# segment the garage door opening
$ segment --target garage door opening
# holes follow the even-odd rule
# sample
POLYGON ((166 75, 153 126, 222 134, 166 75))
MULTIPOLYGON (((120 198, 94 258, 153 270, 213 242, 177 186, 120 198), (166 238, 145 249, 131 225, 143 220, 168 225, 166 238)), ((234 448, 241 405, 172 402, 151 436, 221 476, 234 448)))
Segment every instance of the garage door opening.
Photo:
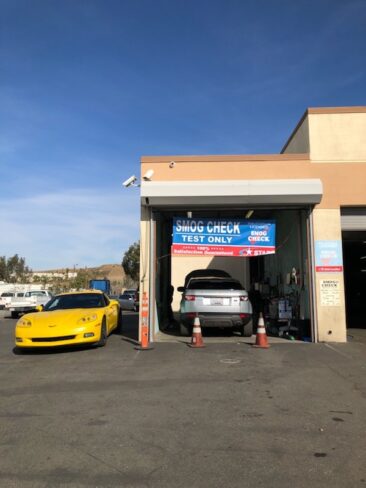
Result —
MULTIPOLYGON (((241 283, 249 293, 254 311, 253 317, 255 325, 259 314, 263 311, 269 333, 274 336, 294 339, 311 340, 311 310, 308 243, 308 222, 309 208, 265 208, 215 209, 205 210, 194 208, 186 210, 153 211, 153 220, 155 224, 155 254, 153 268, 155 272, 154 289, 155 312, 152 327, 155 340, 160 340, 161 333, 179 337, 180 305, 182 294, 176 289, 183 285, 186 275, 196 269, 220 269, 227 272, 241 283), (253 220, 275 220, 277 232, 276 243, 276 254, 257 257, 187 256, 171 256, 173 217, 188 218, 244 219, 249 211, 253 220)), ((207 329, 206 333, 211 336, 228 336, 228 330, 207 329)))
POLYGON ((342 235, 343 243, 344 276, 345 288, 346 314, 346 318, 347 328, 366 328, 365 306, 366 300, 366 231, 344 231, 342 235))

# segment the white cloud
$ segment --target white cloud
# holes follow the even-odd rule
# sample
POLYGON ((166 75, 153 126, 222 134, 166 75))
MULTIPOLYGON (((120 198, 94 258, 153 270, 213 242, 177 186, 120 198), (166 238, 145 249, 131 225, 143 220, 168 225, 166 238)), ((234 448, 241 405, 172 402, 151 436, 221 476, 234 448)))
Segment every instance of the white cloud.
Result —
POLYGON ((96 190, 74 189, 72 190, 40 194, 31 197, 4 199, 0 199, 0 254, 9 256, 17 253, 25 257, 28 265, 35 269, 44 269, 58 267, 73 267, 76 263, 79 267, 109 263, 117 263, 121 261, 123 254, 132 243, 139 239, 139 192, 122 190, 115 194, 96 190))

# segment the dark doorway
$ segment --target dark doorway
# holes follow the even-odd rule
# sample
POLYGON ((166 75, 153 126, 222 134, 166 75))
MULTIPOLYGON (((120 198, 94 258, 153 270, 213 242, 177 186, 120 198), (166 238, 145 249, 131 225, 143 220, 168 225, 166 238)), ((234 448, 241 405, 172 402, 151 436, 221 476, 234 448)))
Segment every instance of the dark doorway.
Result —
POLYGON ((346 308, 346 320, 348 328, 366 328, 366 319, 365 315, 366 303, 366 232, 348 231, 350 232, 343 232, 343 247, 344 269, 345 292, 346 308))

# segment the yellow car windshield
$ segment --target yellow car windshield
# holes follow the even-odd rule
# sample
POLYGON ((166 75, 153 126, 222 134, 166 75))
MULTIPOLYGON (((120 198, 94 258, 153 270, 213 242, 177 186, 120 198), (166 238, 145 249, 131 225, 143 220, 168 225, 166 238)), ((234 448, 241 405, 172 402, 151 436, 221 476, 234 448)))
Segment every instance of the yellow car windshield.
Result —
POLYGON ((91 308, 100 308, 106 306, 103 295, 101 294, 91 293, 79 294, 61 295, 53 297, 44 307, 44 311, 64 310, 68 309, 91 308))

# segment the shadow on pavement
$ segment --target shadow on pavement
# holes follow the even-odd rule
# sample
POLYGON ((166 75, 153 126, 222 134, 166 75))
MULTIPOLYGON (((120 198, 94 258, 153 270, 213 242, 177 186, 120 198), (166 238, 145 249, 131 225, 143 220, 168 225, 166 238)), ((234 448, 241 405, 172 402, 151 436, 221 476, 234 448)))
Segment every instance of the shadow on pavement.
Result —
POLYGON ((27 348, 21 349, 23 348, 14 347, 12 351, 14 355, 44 355, 63 354, 67 353, 69 354, 78 351, 78 352, 83 351, 92 350, 98 347, 94 345, 74 345, 76 346, 70 345, 72 346, 57 346, 37 348, 38 347, 32 348, 27 348))
POLYGON ((121 337, 128 342, 135 344, 138 342, 138 331, 139 313, 130 311, 122 311, 122 328, 121 337))

